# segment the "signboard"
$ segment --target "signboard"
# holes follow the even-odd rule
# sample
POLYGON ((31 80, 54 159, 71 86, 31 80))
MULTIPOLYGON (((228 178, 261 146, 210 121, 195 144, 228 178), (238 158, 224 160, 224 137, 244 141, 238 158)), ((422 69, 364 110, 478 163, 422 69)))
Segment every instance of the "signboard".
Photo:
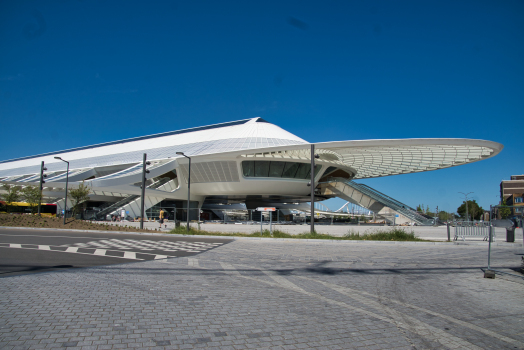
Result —
POLYGON ((255 210, 260 211, 266 211, 264 212, 271 211, 276 211, 276 208, 274 207, 259 207, 255 210))
POLYGON ((504 227, 506 228, 511 227, 513 226, 513 222, 511 220, 505 219, 501 219, 499 220, 495 219, 491 221, 492 226, 495 227, 504 227))
POLYGON ((397 215, 396 213, 395 217, 399 217, 398 213, 397 215))
POLYGON ((125 217, 126 211, 125 210, 121 210, 121 217, 125 217))
POLYGON ((65 212, 65 210, 62 210, 62 214, 66 213, 65 212))
POLYGON ((126 215, 129 214, 129 211, 126 211, 126 215))

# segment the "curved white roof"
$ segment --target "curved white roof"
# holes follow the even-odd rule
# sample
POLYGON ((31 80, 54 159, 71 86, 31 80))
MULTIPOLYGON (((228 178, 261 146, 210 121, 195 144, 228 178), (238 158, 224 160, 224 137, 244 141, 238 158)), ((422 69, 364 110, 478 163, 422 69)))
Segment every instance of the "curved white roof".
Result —
MULTIPOLYGON (((310 143, 260 118, 244 120, 142 137, 41 155, 8 161, 0 162, 0 177, 39 173, 40 162, 44 160, 49 172, 61 170, 65 170, 65 163, 53 159, 58 155, 71 162, 71 170, 122 164, 141 163, 143 153, 147 153, 149 160, 172 158, 177 158, 176 152, 183 152, 198 161, 213 160, 217 155, 229 157, 252 157, 294 159, 310 160, 310 143)), ((331 164, 352 168, 355 174, 355 179, 369 178, 434 170, 473 162, 494 156, 502 150, 503 146, 499 143, 482 140, 460 139, 401 139, 399 140, 364 140, 315 143, 316 153, 320 153, 320 159, 331 164)))
POLYGON ((335 161, 356 170, 355 179, 361 179, 435 170, 474 162, 494 156, 502 150, 503 146, 499 143, 483 140, 461 139, 401 139, 399 140, 373 140, 351 141, 320 143, 315 145, 319 153, 328 152, 339 158, 335 161))
POLYGON ((265 147, 307 144, 307 142, 283 129, 260 118, 244 120, 158 134, 62 151, 0 162, 0 176, 36 173, 40 171, 39 162, 44 161, 49 171, 65 170, 65 163, 54 159, 54 155, 70 161, 71 169, 134 163, 141 162, 143 153, 148 153, 148 159, 164 159, 170 157, 176 157, 176 152, 183 152, 190 155, 214 154, 243 149, 253 149, 265 147))

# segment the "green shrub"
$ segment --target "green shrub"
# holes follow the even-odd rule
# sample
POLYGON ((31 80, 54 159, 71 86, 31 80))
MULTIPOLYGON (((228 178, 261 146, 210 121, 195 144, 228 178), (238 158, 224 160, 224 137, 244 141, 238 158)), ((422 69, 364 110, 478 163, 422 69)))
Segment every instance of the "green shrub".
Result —
POLYGON ((371 233, 365 233, 361 235, 358 232, 350 231, 345 236, 339 237, 326 234, 322 234, 315 231, 312 233, 308 232, 294 235, 278 230, 273 230, 273 234, 272 237, 268 229, 262 230, 262 236, 259 230, 249 234, 243 233, 209 232, 209 231, 195 229, 191 227, 189 231, 187 231, 185 226, 180 226, 170 231, 171 234, 194 235, 202 235, 240 237, 256 237, 302 239, 316 239, 339 240, 365 240, 388 241, 425 241, 415 236, 413 231, 407 233, 404 229, 394 228, 387 230, 381 230, 371 233))

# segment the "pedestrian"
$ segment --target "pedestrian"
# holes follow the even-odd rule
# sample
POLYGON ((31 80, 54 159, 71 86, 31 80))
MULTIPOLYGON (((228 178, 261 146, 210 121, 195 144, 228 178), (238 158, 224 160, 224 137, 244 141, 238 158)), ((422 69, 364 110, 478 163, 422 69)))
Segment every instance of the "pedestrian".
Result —
POLYGON ((165 213, 163 209, 160 210, 159 218, 159 222, 160 226, 159 227, 161 228, 162 223, 163 225, 165 213))

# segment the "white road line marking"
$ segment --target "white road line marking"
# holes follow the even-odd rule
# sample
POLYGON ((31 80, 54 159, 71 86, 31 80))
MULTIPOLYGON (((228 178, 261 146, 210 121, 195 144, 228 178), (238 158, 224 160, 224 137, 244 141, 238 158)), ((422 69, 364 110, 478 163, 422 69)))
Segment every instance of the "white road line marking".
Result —
MULTIPOLYGON (((50 251, 61 253, 71 253, 85 255, 93 256, 93 254, 91 253, 74 252, 70 252, 58 250, 52 250, 50 251)), ((17 248, 29 250, 36 250, 38 249, 34 248, 16 247, 9 247, 12 248, 17 248)), ((103 257, 110 258, 124 259, 123 257, 117 256, 107 256, 107 255, 103 257)), ((143 261, 147 259, 144 259, 136 258, 135 260, 143 261)), ((18 244, 14 244, 15 246, 18 244)))
MULTIPOLYGON (((406 307, 410 308, 435 316, 445 319, 449 321, 485 334, 499 339, 503 341, 521 346, 524 344, 519 341, 478 326, 474 324, 464 321, 436 312, 407 303, 402 302, 397 300, 381 296, 381 299, 406 307)), ((303 276, 298 276, 299 278, 311 280, 324 285, 343 294, 354 298, 356 293, 366 297, 377 299, 379 296, 367 292, 340 286, 330 283, 313 279, 303 276)))
POLYGON ((45 245, 38 245, 38 249, 41 250, 51 250, 50 247, 51 246, 45 245))
POLYGON ((233 276, 244 277, 238 272, 234 266, 223 262, 220 262, 220 264, 226 273, 233 276))
POLYGON ((94 255, 105 256, 106 252, 106 250, 102 249, 96 249, 94 253, 92 254, 94 255))
POLYGON ((9 247, 12 248, 22 248, 21 244, 9 244, 9 247))
POLYGON ((290 281, 285 278, 277 273, 277 272, 269 270, 261 270, 263 273, 267 275, 276 282, 288 288, 289 289, 293 289, 295 290, 304 292, 304 290, 290 281))
MULTIPOLYGON (((220 262, 222 266, 228 274, 272 285, 280 286, 282 288, 290 290, 322 300, 325 302, 349 309, 350 310, 364 314, 392 324, 396 326, 418 334, 427 338, 433 341, 437 341, 442 344, 452 349, 470 349, 481 350, 481 348, 461 338, 448 333, 408 315, 397 312, 393 315, 381 315, 369 310, 364 309, 336 300, 325 297, 317 293, 306 291, 302 289, 291 288, 286 284, 277 283, 261 280, 257 278, 241 275, 234 266, 220 262), (414 326, 404 324, 403 318, 409 319, 414 326)), ((380 304, 379 311, 383 311, 384 305, 380 304)), ((353 298, 353 295, 347 295, 353 298)), ((263 271, 262 268, 257 270, 263 271)), ((370 306, 368 303, 366 306, 370 306)), ((254 268, 249 266, 249 268, 254 268)))
POLYGON ((188 258, 188 265, 194 267, 199 267, 199 263, 198 259, 192 258, 188 258))
POLYGON ((132 252, 125 252, 124 254, 124 258, 131 259, 136 259, 136 253, 132 252))
POLYGON ((77 252, 79 248, 75 247, 68 247, 65 252, 75 253, 77 252))

